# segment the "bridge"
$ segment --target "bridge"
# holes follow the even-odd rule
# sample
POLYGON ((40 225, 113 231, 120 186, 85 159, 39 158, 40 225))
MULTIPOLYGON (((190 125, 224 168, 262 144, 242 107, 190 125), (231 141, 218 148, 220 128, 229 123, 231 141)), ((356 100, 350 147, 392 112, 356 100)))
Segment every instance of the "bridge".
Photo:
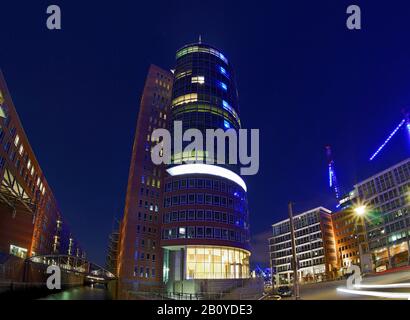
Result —
POLYGON ((61 273, 61 281, 62 289, 65 290, 70 288, 92 284, 101 284, 108 288, 115 288, 117 279, 114 274, 99 265, 89 261, 85 258, 68 255, 42 255, 34 256, 24 259, 7 254, 0 254, 0 296, 3 294, 23 294, 27 295, 39 293, 44 294, 48 293, 46 285, 47 280, 50 274, 47 274, 47 268, 52 265, 60 267, 61 273))
MULTIPOLYGON (((84 276, 84 280, 87 282, 98 283, 107 283, 108 281, 117 280, 116 276, 112 273, 99 265, 89 261, 85 258, 68 255, 37 255, 25 259, 25 264, 37 264, 49 266, 51 265, 58 266, 61 270, 63 272, 84 276)), ((24 279, 27 280, 27 272, 25 272, 24 279)))

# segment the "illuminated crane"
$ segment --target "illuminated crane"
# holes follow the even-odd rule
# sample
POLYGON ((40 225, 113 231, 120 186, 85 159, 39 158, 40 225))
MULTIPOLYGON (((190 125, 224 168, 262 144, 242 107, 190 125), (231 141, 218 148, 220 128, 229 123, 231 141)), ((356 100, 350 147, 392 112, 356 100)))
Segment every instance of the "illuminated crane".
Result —
POLYGON ((405 126, 405 127, 410 139, 410 116, 408 112, 404 112, 405 116, 405 118, 401 120, 401 121, 395 129, 394 129, 383 143, 369 159, 370 161, 374 160, 377 156, 389 142, 393 137, 400 129, 401 127, 405 126))
POLYGON ((339 200, 340 196, 340 191, 336 175, 335 166, 332 154, 331 148, 329 145, 325 147, 326 149, 326 153, 328 162, 329 182, 329 187, 333 189, 336 199, 339 200))

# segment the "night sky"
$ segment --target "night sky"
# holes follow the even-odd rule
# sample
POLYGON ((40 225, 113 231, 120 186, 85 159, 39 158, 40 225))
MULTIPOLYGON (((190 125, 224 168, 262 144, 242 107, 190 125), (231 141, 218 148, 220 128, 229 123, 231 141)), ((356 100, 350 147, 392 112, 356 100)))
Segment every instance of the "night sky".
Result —
POLYGON ((108 238, 115 217, 122 217, 133 140, 140 97, 150 62, 167 69, 174 66, 176 50, 187 43, 195 42, 201 33, 203 41, 218 47, 228 58, 236 71, 242 122, 245 128, 259 128, 261 136, 260 170, 258 175, 244 178, 248 184, 255 262, 268 265, 267 240, 271 224, 287 216, 287 201, 295 201, 295 212, 322 205, 334 210, 334 199, 328 187, 327 166, 324 148, 325 144, 332 144, 339 182, 346 192, 357 182, 409 156, 409 146, 404 129, 398 133, 380 156, 370 163, 368 159, 403 117, 401 109, 410 105, 410 5, 404 1, 385 2, 367 1, 169 1, 4 1, 1 6, 0 33, 0 64, 21 120, 38 160, 66 218, 91 259, 98 263, 104 263, 108 238), (362 31, 349 31, 346 27, 346 7, 351 4, 360 4, 362 11, 362 31), (49 31, 46 27, 46 7, 51 4, 60 4, 62 12, 62 31, 49 31))

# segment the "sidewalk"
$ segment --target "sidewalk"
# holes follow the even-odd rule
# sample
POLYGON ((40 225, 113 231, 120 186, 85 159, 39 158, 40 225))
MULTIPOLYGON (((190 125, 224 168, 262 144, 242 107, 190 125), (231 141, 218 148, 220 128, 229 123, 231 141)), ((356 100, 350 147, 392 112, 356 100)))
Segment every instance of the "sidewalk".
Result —
POLYGON ((385 270, 386 271, 379 272, 375 272, 369 273, 369 275, 374 276, 376 276, 386 274, 405 271, 410 271, 410 266, 401 266, 403 267, 398 267, 385 270))

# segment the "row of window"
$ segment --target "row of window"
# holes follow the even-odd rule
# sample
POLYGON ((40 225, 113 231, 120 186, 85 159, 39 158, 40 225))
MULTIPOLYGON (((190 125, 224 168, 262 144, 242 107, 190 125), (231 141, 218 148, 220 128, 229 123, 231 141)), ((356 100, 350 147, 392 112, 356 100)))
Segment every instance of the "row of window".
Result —
POLYGON ((155 278, 156 276, 156 272, 155 268, 143 267, 142 265, 141 267, 135 266, 134 271, 134 277, 147 278, 155 278))
MULTIPOLYGON (((301 238, 296 238, 295 243, 296 241, 296 245, 301 245, 307 243, 309 243, 322 238, 322 234, 320 230, 319 228, 319 230, 311 233, 301 238)), ((273 247, 275 251, 281 250, 287 248, 291 246, 291 240, 290 235, 285 236, 279 237, 283 241, 279 242, 279 241, 271 243, 271 246, 273 243, 273 247)))
MULTIPOLYGON (((305 252, 297 255, 297 260, 300 261, 316 258, 324 255, 324 249, 322 248, 319 249, 314 251, 309 252, 305 252)), ((273 259, 274 263, 274 265, 278 266, 279 265, 287 264, 291 263, 291 257, 288 257, 276 259, 271 255, 271 259, 273 259)))
POLYGON ((226 58, 222 53, 217 50, 213 48, 200 46, 189 46, 181 49, 177 52, 176 57, 178 59, 188 54, 199 53, 205 53, 210 54, 217 57, 223 61, 227 64, 228 64, 228 60, 226 58))
POLYGON ((137 227, 136 232, 139 233, 145 233, 156 234, 157 230, 156 228, 151 227, 143 225, 141 226, 142 225, 137 225, 137 227))
POLYGON ((140 196, 145 196, 146 198, 151 197, 149 198, 154 198, 159 199, 160 195, 159 191, 158 191, 155 189, 144 188, 140 188, 140 196))
POLYGON ((223 197, 225 196, 207 194, 203 194, 197 193, 199 194, 191 194, 175 195, 171 197, 166 197, 164 200, 164 207, 166 208, 174 206, 185 205, 189 204, 192 205, 210 205, 223 207, 232 208, 237 211, 244 212, 246 208, 244 203, 239 201, 235 201, 231 198, 223 197))
POLYGON ((405 182, 410 180, 410 162, 408 162, 403 165, 395 169, 394 168, 394 173, 396 181, 399 183, 405 182))
MULTIPOLYGON (((299 268, 310 267, 324 264, 325 261, 323 256, 319 258, 315 258, 317 259, 303 261, 299 263, 299 268)), ((292 269, 291 265, 290 264, 288 265, 284 265, 277 268, 277 272, 291 271, 292 269)))
POLYGON ((148 201, 144 201, 141 199, 140 198, 138 205, 141 209, 143 207, 148 210, 152 212, 157 212, 159 211, 159 207, 158 205, 151 202, 149 203, 148 201))
MULTIPOLYGON (((295 230, 301 229, 320 222, 320 211, 313 211, 315 212, 310 212, 302 214, 299 215, 294 217, 293 219, 295 230)), ((289 220, 287 220, 273 226, 273 236, 277 236, 291 232, 290 231, 290 225, 289 220)))
POLYGON ((241 188, 233 184, 228 184, 223 181, 215 179, 197 178, 191 178, 185 179, 175 180, 171 182, 167 182, 165 185, 165 192, 170 192, 179 190, 192 189, 204 189, 213 190, 236 195, 234 196, 242 199, 245 195, 241 188))
POLYGON ((174 120, 181 118, 181 114, 186 114, 188 113, 193 114, 183 118, 184 119, 198 119, 198 121, 202 121, 204 123, 213 121, 211 115, 215 115, 223 118, 227 121, 231 123, 236 123, 241 124, 240 119, 238 115, 235 110, 231 108, 227 103, 225 107, 225 105, 221 108, 217 106, 211 105, 208 103, 200 102, 202 103, 188 103, 173 110, 174 120))
POLYGON ((369 181, 358 186, 359 196, 364 199, 370 198, 372 196, 387 190, 393 187, 397 184, 404 182, 410 179, 410 161, 391 171, 382 174, 369 181))
POLYGON ((226 223, 233 224, 238 225, 236 226, 246 227, 246 222, 243 218, 239 217, 235 217, 235 215, 224 212, 215 211, 209 210, 186 210, 181 211, 169 212, 163 215, 163 222, 168 223, 180 221, 213 221, 226 223))
POLYGON ((197 193, 199 194, 191 194, 173 195, 175 196, 165 198, 165 202, 164 203, 165 207, 178 205, 193 204, 205 204, 222 206, 227 207, 225 206, 233 207, 233 199, 227 199, 226 197, 222 197, 218 195, 216 195, 197 193))
MULTIPOLYGON (((20 137, 16 132, 18 130, 13 126, 9 131, 10 139, 12 140, 4 142, 3 146, 4 151, 8 154, 10 161, 13 162, 16 168, 20 175, 24 180, 34 194, 36 187, 43 196, 46 191, 42 180, 37 173, 31 160, 28 154, 25 149, 20 137), (15 146, 12 148, 13 144, 15 146)), ((2 127, 0 127, 0 142, 3 142, 6 135, 5 128, 10 126, 11 122, 11 119, 8 113, 7 107, 3 105, 1 109, 3 110, 6 117, 5 123, 5 127, 2 127)), ((4 158, 0 158, 0 167, 3 168, 6 162, 4 158)))
POLYGON ((188 226, 186 227, 180 227, 176 228, 164 229, 162 233, 162 239, 166 240, 179 239, 218 239, 234 241, 243 243, 248 239, 244 234, 237 231, 226 229, 209 227, 207 226, 188 226))
MULTIPOLYGON (((212 78, 218 78, 219 74, 223 76, 226 80, 230 80, 230 76, 228 72, 224 67, 217 65, 215 65, 216 69, 210 68, 209 69, 210 63, 206 68, 205 72, 211 75, 212 78)), ((175 80, 178 80, 183 78, 192 76, 192 69, 190 69, 184 68, 180 63, 179 68, 180 69, 175 75, 175 80)), ((192 83, 204 83, 204 76, 195 76, 197 77, 192 77, 192 83), (196 79, 193 78, 198 78, 196 79)), ((199 69, 203 69, 201 68, 196 68, 199 69)))
MULTIPOLYGON (((308 251, 315 250, 321 248, 323 248, 323 241, 319 240, 321 241, 317 241, 297 247, 296 250, 297 253, 302 253, 308 251)), ((271 254, 273 258, 278 258, 282 257, 291 256, 292 254, 291 244, 289 242, 289 246, 286 249, 278 251, 274 249, 271 248, 271 254)))
POLYGON ((135 260, 143 260, 155 262, 156 260, 156 256, 157 255, 148 253, 142 252, 135 251, 135 260))
POLYGON ((357 248, 358 244, 358 242, 356 241, 353 242, 347 245, 341 246, 338 248, 339 253, 340 252, 351 249, 357 248))
POLYGON ((138 212, 138 220, 141 221, 141 220, 146 221, 157 223, 158 221, 158 216, 156 215, 149 214, 145 213, 143 214, 140 212, 138 212))
POLYGON ((340 244, 348 242, 356 239, 357 236, 352 234, 351 234, 348 236, 337 240, 337 243, 340 244))
MULTIPOLYGON (((160 180, 161 179, 156 179, 152 177, 141 176, 141 183, 147 185, 145 186, 155 187, 159 189, 161 187, 160 180)), ((146 147, 146 151, 148 152, 150 151, 150 147, 148 144, 146 147)))
POLYGON ((355 251, 357 252, 352 252, 344 254, 342 254, 342 258, 345 259, 351 257, 359 256, 359 252, 355 251))

